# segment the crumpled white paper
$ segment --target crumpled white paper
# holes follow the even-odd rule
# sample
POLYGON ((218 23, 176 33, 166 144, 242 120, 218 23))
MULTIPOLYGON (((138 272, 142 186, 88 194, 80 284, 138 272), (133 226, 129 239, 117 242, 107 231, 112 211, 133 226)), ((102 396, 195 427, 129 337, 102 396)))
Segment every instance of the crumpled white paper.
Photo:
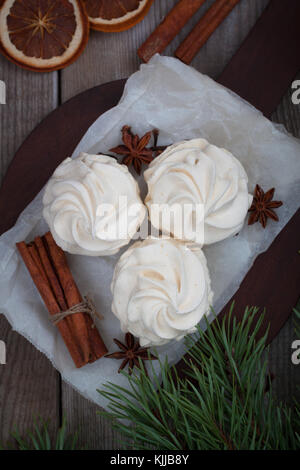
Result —
MULTIPOLYGON (((140 135, 154 128, 160 129, 160 145, 173 143, 181 140, 202 137, 231 151, 243 164, 249 176, 249 191, 253 192, 256 182, 266 190, 275 186, 275 198, 285 202, 278 212, 280 223, 269 222, 264 231, 259 224, 250 227, 245 225, 239 236, 205 247, 214 293, 214 309, 218 313, 236 290, 258 254, 265 250, 298 208, 300 197, 300 141, 289 135, 282 126, 274 125, 249 104, 208 77, 172 58, 156 55, 147 65, 143 65, 127 82, 123 96, 119 104, 96 120, 78 145, 73 156, 77 156, 80 151, 92 153, 106 152, 121 142, 120 128, 125 124, 131 125, 134 131, 140 135)), ((43 234, 48 228, 42 218, 42 191, 22 213, 14 227, 0 237, 0 311, 4 313, 14 329, 24 336, 46 355, 60 372, 65 380, 87 398, 104 407, 108 404, 95 390, 109 380, 124 386, 127 382, 123 376, 116 373, 120 364, 117 360, 103 358, 80 369, 76 369, 56 328, 49 323, 47 312, 31 279, 15 248, 15 242, 23 240, 31 241, 37 234, 43 234)), ((110 285, 114 267, 123 249, 119 254, 107 257, 68 256, 71 269, 82 294, 91 293, 98 309, 105 318, 98 322, 98 327, 110 352, 117 349, 113 342, 113 337, 122 338, 118 320, 112 315, 110 285)), ((170 363, 178 362, 184 351, 183 342, 174 342, 158 350, 162 358, 167 353, 170 363)), ((145 196, 145 185, 140 177, 139 182, 145 196)))

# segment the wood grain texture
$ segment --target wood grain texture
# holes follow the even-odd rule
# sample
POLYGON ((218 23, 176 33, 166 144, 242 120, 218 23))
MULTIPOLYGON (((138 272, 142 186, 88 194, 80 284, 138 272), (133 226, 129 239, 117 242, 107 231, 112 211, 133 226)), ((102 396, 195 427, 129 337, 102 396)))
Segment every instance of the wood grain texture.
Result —
POLYGON ((50 434, 52 435, 59 423, 60 391, 60 381, 58 372, 54 369, 49 360, 28 341, 23 337, 14 331, 6 320, 1 314, 0 325, 0 338, 6 343, 6 365, 0 365, 0 443, 3 444, 11 440, 11 432, 17 428, 23 437, 27 431, 33 429, 34 421, 40 417, 50 422, 50 434))
MULTIPOLYGON (((174 4, 176 0, 155 0, 149 14, 143 22, 126 32, 117 34, 108 34, 92 32, 91 39, 85 52, 76 63, 59 73, 59 88, 54 87, 56 82, 52 75, 42 76, 18 69, 0 57, 0 79, 3 79, 3 70, 7 70, 5 78, 13 89, 19 90, 18 101, 13 94, 9 115, 2 115, 3 107, 0 107, 1 119, 0 161, 2 177, 19 144, 36 123, 56 105, 58 97, 64 102, 71 97, 93 86, 113 80, 128 76, 138 68, 139 64, 136 50, 174 4), (4 133, 8 135, 2 143, 4 133)), ((8 342, 14 362, 17 366, 17 382, 13 381, 12 372, 4 366, 0 366, 0 439, 6 436, 13 421, 23 430, 32 424, 32 413, 38 412, 44 417, 57 416, 56 409, 57 401, 52 400, 57 391, 56 372, 50 367, 35 380, 37 370, 29 364, 43 364, 44 357, 16 333, 11 333, 6 321, 0 320, 0 338, 8 342), (23 388, 29 391, 28 395, 33 395, 33 399, 26 395, 24 403, 23 388), (31 378, 28 383, 22 373, 22 368, 31 378), (33 356, 28 356, 23 341, 32 352, 33 356), (20 343, 20 355, 16 354, 20 343), (29 375, 33 368, 33 376, 29 375)), ((196 69, 215 78, 219 75, 232 56, 237 50, 268 2, 268 0, 243 0, 208 40, 192 63, 196 69)), ((82 443, 89 443, 88 448, 105 449, 118 449, 118 436, 112 431, 110 423, 96 415, 96 406, 85 400, 66 384, 62 384, 62 411, 68 417, 70 430, 74 432, 79 429, 82 443)), ((271 367, 277 378, 274 384, 276 391, 281 398, 290 399, 295 390, 295 384, 299 378, 300 367, 292 366, 290 360, 291 344, 293 336, 292 325, 290 321, 271 345, 271 367)), ((293 134, 299 136, 300 106, 293 106, 288 92, 272 118, 277 122, 284 123, 293 134)), ((214 0, 207 0, 201 9, 165 51, 165 55, 171 55, 190 29, 211 4, 214 0)), ((78 113, 82 113, 82 109, 78 109, 78 113)))
POLYGON ((286 83, 293 80, 299 69, 299 57, 300 31, 299 24, 293 20, 300 16, 300 0, 290 0, 286 2, 279 0, 272 0, 257 23, 254 32, 251 32, 235 56, 235 60, 230 62, 223 72, 220 78, 220 83, 229 88, 235 90, 238 95, 250 102, 256 107, 264 110, 264 114, 269 117, 274 110, 274 104, 281 99, 286 89, 286 83))
MULTIPOLYGON (((292 404, 293 397, 297 396, 300 400, 299 383, 300 385, 300 366, 292 365, 291 356, 291 345, 295 337, 293 321, 293 317, 291 317, 281 330, 279 334, 272 342, 269 349, 270 353, 270 367, 275 377, 273 383, 274 391, 278 399, 287 401, 292 404)), ((300 138, 300 105, 293 105, 291 98, 293 90, 290 88, 285 94, 276 110, 272 115, 271 120, 285 126, 288 131, 293 135, 300 138)), ((300 72, 294 79, 300 79, 300 72)))
MULTIPOLYGON (((119 81, 102 86, 102 93, 96 88, 88 90, 88 97, 79 95, 71 99, 61 107, 52 112, 38 127, 38 132, 33 132, 27 139, 17 153, 8 171, 4 182, 0 190, 0 212, 3 216, 0 221, 0 233, 6 231, 15 223, 17 214, 25 208, 35 194, 40 190, 56 167, 65 157, 70 155, 84 133, 100 114, 118 103, 123 90, 124 81, 119 81), (27 173, 27 177, 21 181, 19 176, 27 173), (11 200, 10 193, 16 196, 11 200), (36 154, 40 155, 38 162, 36 158, 36 154), (9 210, 7 204, 10 199, 9 210), (35 178, 38 173, 40 178, 35 178)), ((101 442, 104 447, 109 442, 118 448, 118 438, 104 419, 96 415, 97 407, 83 399, 67 385, 63 383, 60 405, 62 402, 62 411, 68 418, 68 426, 73 430, 83 429, 81 443, 86 439, 86 432, 87 422, 94 431, 85 442, 89 442, 89 446, 99 448, 101 442), (70 406, 64 406, 65 397, 70 406)), ((45 371, 45 384, 53 391, 54 387, 51 381, 51 374, 45 371)), ((43 396, 37 381, 37 393, 43 396)), ((44 408, 42 416, 48 416, 48 410, 44 408)), ((49 407, 53 406, 53 399, 48 401, 49 407)), ((55 370, 51 367, 51 373, 57 377, 55 370)), ((3 394, 6 390, 6 383, 4 383, 3 394)), ((32 409, 28 407, 29 413, 33 413, 32 409)), ((20 386, 24 386, 22 380, 20 386)), ((27 343, 30 348, 35 349, 27 343)), ((16 409, 19 414, 18 405, 16 409)))
MULTIPOLYGON (((236 52, 268 4, 270 0, 241 0, 241 1, 207 41, 196 56, 191 63, 197 70, 216 79, 221 73, 232 57, 236 52)), ((215 0, 207 0, 200 10, 170 45, 165 52, 166 55, 172 55, 183 40, 203 15, 213 4, 215 0)))
POLYGON ((0 55, 0 79, 6 83, 6 105, 0 105, 0 183, 3 178, 8 166, 20 145, 28 135, 45 116, 58 105, 57 92, 57 74, 40 74, 29 72, 19 68, 0 55))
MULTIPOLYGON (((292 95, 294 91, 291 87, 286 91, 279 105, 271 117, 271 120, 277 123, 284 125, 289 132, 296 137, 300 138, 300 104, 296 105, 292 104, 292 95)), ((295 80, 300 80, 300 72, 296 75, 295 80)))
POLYGON ((137 54, 143 62, 147 62, 156 54, 162 54, 167 46, 168 46, 192 17, 196 14, 200 7, 204 4, 205 0, 179 0, 175 5, 163 19, 163 21, 159 24, 138 49, 137 54))
MULTIPOLYGON (((62 106, 58 108, 45 119, 26 140, 17 153, 10 167, 0 191, 0 233, 10 228, 15 221, 17 216, 40 190, 53 171, 66 156, 71 154, 77 143, 88 128, 100 114, 113 107, 121 97, 125 81, 119 80, 93 88, 70 99, 62 106), (30 177, 22 178, 26 168, 30 177), (35 155, 40 155, 38 163, 35 155)), ((268 307, 267 322, 271 321, 269 341, 273 339, 289 315, 298 298, 300 281, 300 258, 298 254, 298 231, 300 216, 300 211, 291 220, 274 241, 270 249, 258 257, 242 283, 238 293, 234 297, 237 303, 238 314, 242 315, 245 303, 255 304, 268 307), (278 284, 278 262, 280 262, 282 272, 286 271, 287 275, 280 277, 280 288, 286 293, 283 297, 278 289, 271 288, 278 284)), ((228 305, 223 311, 228 311, 228 305)))
POLYGON ((62 383, 62 406, 63 412, 67 419, 68 429, 70 433, 79 432, 79 445, 85 448, 92 450, 119 449, 121 448, 120 443, 122 440, 122 436, 112 428, 111 422, 98 414, 100 408, 90 401, 85 399, 71 387, 65 383, 62 383))
MULTIPOLYGON (((300 274, 299 237, 300 217, 300 208, 274 240, 268 250, 259 255, 241 283, 238 290, 229 301, 218 315, 220 321, 228 312, 233 301, 235 302, 234 315, 238 322, 242 320, 244 312, 246 306, 258 306, 261 310, 261 314, 265 310, 261 328, 258 333, 257 337, 262 337, 268 330, 267 344, 269 344, 277 335, 289 317, 293 308, 297 303, 299 296, 300 274), (280 270, 277 268, 280 264, 280 270)), ((181 376, 187 368, 183 359, 176 366, 181 376)))
MULTIPOLYGON (((92 32, 89 44, 85 54, 80 57, 79 61, 61 73, 61 92, 63 101, 83 90, 110 80, 128 76, 138 68, 140 62, 135 51, 144 41, 176 2, 172 0, 162 1, 155 0, 149 14, 144 21, 129 31, 119 34, 113 34, 109 35, 92 32)), ((215 78, 220 74, 233 55, 237 50, 267 5, 269 0, 242 0, 209 39, 200 52, 193 60, 192 65, 198 70, 215 78)), ((106 425, 102 418, 96 416, 90 410, 96 411, 95 405, 89 404, 67 385, 63 383, 62 390, 62 405, 67 415, 71 417, 70 429, 76 429, 78 425, 85 422, 88 406, 89 418, 89 426, 93 430, 87 434, 92 447, 96 448, 99 444, 95 438, 95 429, 102 433, 102 437, 108 446, 103 448, 114 448, 115 443, 114 436, 110 434, 110 425, 106 425)), ((291 376, 295 374, 295 367, 291 368, 288 356, 290 349, 292 329, 291 322, 280 333, 282 349, 287 353, 283 356, 278 350, 278 341, 271 348, 272 370, 280 369, 280 383, 284 378, 283 370, 285 366, 289 372, 285 384, 294 380, 291 376)), ((203 14, 212 4, 214 0, 208 0, 189 23, 165 50, 164 55, 172 55, 180 43, 203 14)), ((299 109, 295 110, 289 99, 285 98, 284 102, 280 107, 280 112, 273 117, 279 122, 285 123, 290 129, 294 127, 295 118, 300 117, 299 109)), ((291 397, 291 388, 286 389, 286 385, 280 385, 275 389, 285 390, 286 396, 291 397)))
MULTIPOLYGON (((78 61, 60 72, 61 78, 61 92, 62 102, 87 89, 109 81, 127 77, 137 70, 141 62, 137 54, 137 49, 145 40, 175 4, 177 0, 155 0, 149 13, 143 21, 130 30, 119 33, 110 34, 92 31, 89 42, 84 54, 79 57, 78 61)), ((242 0, 209 39, 191 64, 198 70, 214 78, 220 74, 247 35, 270 0, 242 0)), ((207 0, 195 15, 166 49, 164 55, 173 55, 176 49, 191 29, 215 0, 207 0)))
POLYGON ((82 98, 80 94, 67 102, 63 107, 59 107, 38 125, 38 130, 31 133, 17 152, 8 170, 0 190, 0 213, 4 215, 0 220, 0 233, 6 231, 14 224, 19 213, 30 203, 33 198, 42 188, 60 162, 66 157, 71 155, 78 142, 89 127, 100 114, 117 104, 125 83, 116 81, 112 84, 105 84, 102 88, 103 92, 100 96, 97 87, 88 91, 88 100, 82 98), (9 198, 11 204, 7 205, 7 198, 8 194, 14 194, 14 199, 9 198))
MULTIPOLYGON (((0 311, 0 339, 6 343, 7 351, 7 365, 0 365, 0 442, 6 442, 13 427, 17 427, 21 433, 32 426, 34 418, 39 415, 47 419, 51 419, 53 429, 58 423, 59 396, 58 391, 59 376, 47 359, 25 339, 13 331, 0 311)), ((19 69, 0 55, 0 79, 6 83, 7 90, 6 105, 0 105, 0 181, 1 181, 17 149, 31 130, 53 109, 57 106, 57 75, 39 75, 19 69)))
POLYGON ((190 64, 194 57, 198 54, 202 47, 213 33, 227 17, 240 0, 216 0, 208 11, 202 16, 200 20, 176 50, 174 55, 186 64, 190 64))

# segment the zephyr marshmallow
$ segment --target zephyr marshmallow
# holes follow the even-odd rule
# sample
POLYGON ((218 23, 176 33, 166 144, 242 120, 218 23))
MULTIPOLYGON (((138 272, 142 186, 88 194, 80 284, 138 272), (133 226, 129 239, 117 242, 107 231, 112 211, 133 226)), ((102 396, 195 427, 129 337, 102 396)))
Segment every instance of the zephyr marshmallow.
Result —
POLYGON ((126 166, 120 164, 112 157, 101 155, 91 155, 82 152, 77 159, 66 158, 57 168, 47 184, 43 199, 44 208, 43 213, 45 219, 57 244, 68 253, 95 256, 115 254, 123 246, 129 243, 141 224, 145 217, 146 209, 141 200, 138 185, 126 166))
POLYGON ((162 345, 173 339, 179 340, 184 336, 195 331, 197 325, 204 315, 208 313, 213 297, 210 285, 210 278, 205 257, 201 249, 193 251, 183 243, 175 240, 148 237, 145 241, 135 243, 122 255, 116 266, 111 286, 113 296, 112 311, 120 321, 122 332, 130 332, 139 339, 141 346, 162 345))
POLYGON ((228 151, 211 144, 207 140, 199 138, 174 144, 166 149, 159 157, 152 161, 148 169, 143 173, 148 186, 148 192, 145 201, 149 211, 151 223, 154 227, 188 242, 203 244, 211 244, 237 234, 243 226, 249 208, 252 202, 252 197, 248 192, 248 177, 241 163, 228 151), (162 216, 162 209, 168 207, 171 221, 162 216), (197 208, 201 208, 199 215, 197 220, 196 213, 197 208), (199 243, 200 228, 202 231, 202 238, 199 243), (190 212, 181 212, 191 207, 190 212), (177 226, 177 233, 173 232, 177 226))

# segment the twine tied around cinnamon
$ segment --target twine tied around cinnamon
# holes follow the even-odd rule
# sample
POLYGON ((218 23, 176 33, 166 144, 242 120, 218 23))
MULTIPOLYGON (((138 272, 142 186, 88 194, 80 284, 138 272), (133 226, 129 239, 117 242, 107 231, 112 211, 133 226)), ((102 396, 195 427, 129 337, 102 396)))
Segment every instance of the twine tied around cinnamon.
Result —
POLYGON ((86 313, 90 315, 93 320, 93 324, 92 327, 94 327, 96 318, 103 319, 103 316, 97 312, 96 308, 92 300, 89 295, 83 296, 83 301, 71 307, 67 310, 50 316, 50 319, 53 324, 56 325, 61 321, 67 317, 74 314, 79 313, 86 313))

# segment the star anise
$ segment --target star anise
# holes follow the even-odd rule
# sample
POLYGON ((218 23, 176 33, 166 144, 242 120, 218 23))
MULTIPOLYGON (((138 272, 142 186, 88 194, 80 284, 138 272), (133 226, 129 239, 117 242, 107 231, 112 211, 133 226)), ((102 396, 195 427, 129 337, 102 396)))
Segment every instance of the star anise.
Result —
MULTIPOLYGON (((123 359, 123 361, 118 371, 119 372, 124 369, 128 363, 128 371, 131 375, 134 367, 140 368, 139 357, 142 361, 143 365, 145 360, 155 360, 158 358, 152 354, 148 352, 149 348, 141 348, 139 342, 134 340, 134 336, 130 333, 126 333, 125 338, 125 344, 114 338, 115 343, 120 349, 120 351, 105 355, 106 358, 123 359)), ((145 371, 147 369, 144 367, 145 371)))
POLYGON ((273 200, 275 188, 270 189, 265 193, 257 183, 255 190, 252 205, 248 211, 253 213, 249 216, 248 225, 251 225, 259 221, 264 229, 267 223, 267 219, 270 218, 275 221, 278 221, 279 219, 277 215, 273 210, 283 205, 282 201, 277 201, 273 200))
POLYGON ((165 147, 157 147, 158 131, 156 130, 147 132, 145 135, 140 138, 132 133, 130 126, 126 125, 122 129, 122 140, 124 145, 121 145, 114 148, 110 149, 110 151, 119 155, 123 155, 122 163, 127 165, 129 167, 132 163, 136 173, 140 175, 141 171, 142 163, 149 164, 157 155, 163 151, 165 147), (147 147, 151 138, 153 134, 154 140, 154 147, 147 147))

